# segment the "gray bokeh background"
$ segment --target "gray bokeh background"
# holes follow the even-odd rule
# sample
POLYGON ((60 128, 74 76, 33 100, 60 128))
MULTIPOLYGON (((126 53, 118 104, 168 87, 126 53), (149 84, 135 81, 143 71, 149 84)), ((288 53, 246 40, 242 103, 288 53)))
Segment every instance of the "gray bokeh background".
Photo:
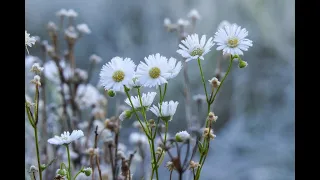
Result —
MULTIPOLYGON (((78 67, 86 69, 89 63, 88 58, 91 54, 95 53, 103 58, 103 64, 115 56, 130 57, 137 63, 149 54, 158 53, 168 57, 172 56, 180 60, 180 55, 176 53, 178 40, 176 34, 167 32, 163 26, 163 18, 168 17, 174 22, 179 18, 187 18, 187 13, 195 7, 200 13, 203 19, 197 23, 196 32, 201 35, 213 36, 219 23, 224 20, 240 25, 249 31, 249 39, 253 40, 253 45, 243 57, 250 65, 244 69, 239 69, 235 64, 213 107, 214 112, 218 115, 220 124, 216 130, 217 137, 212 144, 209 156, 203 169, 202 180, 294 180, 295 163, 294 152, 295 118, 294 114, 295 104, 294 91, 295 37, 295 5, 293 0, 210 0, 164 0, 160 1, 142 0, 40 0, 26 0, 25 12, 26 16, 26 28, 29 33, 40 36, 43 40, 48 38, 45 28, 48 21, 59 22, 54 13, 62 8, 72 8, 80 14, 76 19, 76 23, 87 23, 93 34, 83 37, 76 46, 76 59, 78 67)), ((174 119, 170 126, 170 133, 185 129, 183 98, 181 91, 183 79, 182 72, 178 77, 170 83, 166 100, 172 99, 181 102, 174 119)), ((189 64, 189 75, 192 87, 191 94, 197 94, 203 92, 196 60, 189 64)), ((206 79, 212 78, 214 73, 218 51, 212 49, 203 62, 206 79)), ((90 82, 97 85, 100 65, 90 82)), ((170 173, 162 167, 160 171, 166 178, 170 173)), ((39 50, 29 48, 31 54, 37 55, 39 50)), ((224 60, 222 66, 225 71, 229 62, 224 60)))

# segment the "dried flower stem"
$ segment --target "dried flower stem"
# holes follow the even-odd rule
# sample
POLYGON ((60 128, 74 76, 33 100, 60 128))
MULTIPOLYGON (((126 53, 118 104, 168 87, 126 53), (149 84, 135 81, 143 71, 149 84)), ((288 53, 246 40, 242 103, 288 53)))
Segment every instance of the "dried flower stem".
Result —
MULTIPOLYGON (((99 175, 100 180, 102 180, 101 169, 100 168, 99 157, 97 153, 95 157, 96 157, 96 164, 98 169, 99 175)), ((95 133, 95 139, 94 148, 96 149, 97 148, 98 134, 97 129, 98 131, 98 126, 96 126, 95 133)))

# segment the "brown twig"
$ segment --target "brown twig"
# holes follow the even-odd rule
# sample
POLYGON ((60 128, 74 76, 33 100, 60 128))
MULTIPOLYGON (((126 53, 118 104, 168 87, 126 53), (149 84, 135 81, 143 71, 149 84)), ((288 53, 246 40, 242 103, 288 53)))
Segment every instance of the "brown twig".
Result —
MULTIPOLYGON (((99 157, 97 153, 96 155, 96 164, 98 169, 99 175, 100 180, 102 180, 101 169, 100 168, 99 157)), ((96 126, 96 128, 94 132, 95 132, 95 139, 94 143, 95 141, 94 145, 94 149, 97 149, 98 135, 98 131, 97 133, 98 129, 98 126, 96 126)))

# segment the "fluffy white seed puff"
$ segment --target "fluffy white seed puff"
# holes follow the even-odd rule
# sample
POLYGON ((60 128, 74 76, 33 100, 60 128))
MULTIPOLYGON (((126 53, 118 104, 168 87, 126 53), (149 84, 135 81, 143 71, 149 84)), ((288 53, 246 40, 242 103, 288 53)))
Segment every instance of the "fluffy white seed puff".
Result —
POLYGON ((103 66, 100 72, 100 83, 105 89, 106 90, 111 90, 120 92, 124 92, 124 86, 130 87, 130 84, 134 76, 135 72, 135 68, 136 66, 133 61, 129 58, 128 58, 115 57, 111 59, 111 61, 104 65, 103 66))
POLYGON ((162 102, 161 107, 161 113, 160 110, 160 104, 158 104, 158 106, 153 105, 150 109, 157 117, 161 117, 162 119, 167 121, 167 120, 171 121, 174 114, 175 114, 177 107, 179 103, 180 102, 175 102, 171 100, 172 101, 166 102, 168 101, 162 102))
POLYGON ((169 73, 170 68, 168 65, 166 57, 162 56, 158 53, 157 54, 153 54, 148 56, 148 58, 146 57, 144 58, 145 62, 146 63, 142 62, 141 61, 137 68, 136 75, 142 85, 146 87, 154 87, 162 84, 167 83, 167 77, 168 79, 171 75, 170 71, 169 73))
MULTIPOLYGON (((141 97, 142 105, 143 107, 147 107, 148 108, 152 104, 155 97, 157 93, 155 92, 148 92, 147 94, 143 93, 141 97)), ((140 108, 141 108, 141 106, 140 101, 138 96, 132 96, 130 97, 133 105, 135 109, 140 108)), ((128 97, 125 101, 125 103, 129 105, 131 107, 132 107, 130 102, 128 97)))
POLYGON ((65 131, 65 132, 60 135, 62 136, 56 136, 52 138, 48 139, 48 143, 56 145, 66 145, 71 143, 71 142, 76 140, 84 136, 84 135, 83 131, 79 130, 73 130, 71 134, 67 131, 65 131))
POLYGON ((189 139, 190 139, 191 136, 190 135, 187 131, 181 131, 177 133, 176 133, 175 137, 176 141, 181 142, 183 142, 189 139))
POLYGON ((243 51, 247 51, 250 46, 252 46, 252 41, 248 39, 244 38, 248 36, 248 32, 244 27, 242 30, 241 26, 235 25, 237 24, 233 24, 231 25, 227 25, 221 28, 215 33, 214 42, 216 42, 218 46, 216 50, 223 50, 223 54, 227 53, 233 55, 243 55, 243 51))
POLYGON ((181 41, 182 44, 179 44, 180 49, 176 51, 178 53, 182 55, 182 57, 186 58, 186 62, 190 61, 191 60, 201 58, 199 59, 204 60, 204 55, 211 51, 210 49, 214 44, 212 40, 214 38, 210 37, 206 43, 206 35, 202 35, 202 36, 199 42, 199 39, 198 34, 191 34, 193 35, 188 35, 186 39, 181 41))
POLYGON ((84 24, 78 24, 77 27, 78 31, 84 34, 90 34, 91 32, 91 31, 88 26, 89 25, 82 23, 84 24))

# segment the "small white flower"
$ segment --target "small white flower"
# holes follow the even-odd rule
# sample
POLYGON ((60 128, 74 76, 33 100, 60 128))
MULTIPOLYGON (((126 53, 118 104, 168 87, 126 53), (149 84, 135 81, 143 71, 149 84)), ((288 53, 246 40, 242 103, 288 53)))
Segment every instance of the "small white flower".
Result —
POLYGON ((68 38, 73 39, 77 39, 78 38, 78 34, 73 26, 68 27, 65 31, 65 36, 68 38))
POLYGON ((163 120, 167 121, 167 120, 171 121, 174 114, 175 114, 177 107, 179 103, 180 102, 175 102, 171 100, 172 101, 166 102, 168 101, 162 102, 161 107, 161 113, 160 110, 160 104, 158 104, 158 106, 153 105, 150 109, 157 117, 161 117, 163 120))
POLYGON ((171 24, 171 20, 169 18, 165 18, 164 21, 164 25, 165 27, 169 27, 171 24))
POLYGON ((221 82, 215 77, 214 77, 210 80, 208 80, 212 87, 214 88, 218 88, 219 87, 221 82))
POLYGON ((183 142, 189 139, 190 139, 191 136, 190 135, 187 131, 181 131, 177 133, 176 133, 175 137, 176 141, 181 142, 183 142))
POLYGON ((130 58, 126 58, 124 59, 120 57, 115 57, 111 59, 111 61, 104 65, 103 66, 100 72, 100 79, 101 85, 106 89, 104 90, 108 90, 110 89, 116 91, 124 92, 124 86, 130 87, 130 84, 134 76, 135 70, 136 65, 134 63, 130 58))
POLYGON ((188 20, 185 20, 180 18, 179 20, 178 18, 177 24, 180 26, 185 27, 189 25, 190 24, 188 20))
POLYGON ((71 143, 71 142, 76 140, 84 136, 84 135, 83 131, 79 130, 73 130, 71 134, 67 131, 65 131, 65 132, 60 135, 62 136, 55 136, 52 138, 48 139, 48 143, 56 145, 66 145, 71 143))
POLYGON ((25 31, 25 46, 28 53, 29 53, 27 47, 27 46, 32 47, 32 45, 34 45, 36 41, 36 38, 32 36, 31 38, 30 35, 30 34, 25 31))
POLYGON ((66 9, 63 9, 59 10, 57 13, 56 11, 56 16, 60 17, 67 16, 68 16, 68 11, 66 9))
POLYGON ((67 16, 70 17, 72 17, 73 18, 78 16, 78 13, 73 10, 74 9, 69 9, 67 12, 67 16))
POLYGON ((134 132, 130 134, 129 138, 129 142, 134 145, 143 144, 147 144, 148 142, 148 141, 147 137, 143 134, 135 132, 134 132))
POLYGON ((231 25, 228 21, 224 20, 223 21, 222 20, 218 26, 218 29, 223 28, 226 26, 230 26, 231 25))
POLYGON ((32 78, 31 83, 35 84, 39 86, 41 86, 41 80, 40 82, 41 79, 39 75, 35 75, 33 79, 32 78))
POLYGON ((181 41, 182 44, 179 44, 180 49, 176 51, 178 53, 182 55, 182 57, 186 58, 186 62, 190 61, 191 60, 200 58, 200 59, 204 60, 204 55, 211 51, 210 49, 214 44, 212 40, 214 38, 210 37, 206 43, 206 35, 202 35, 200 42, 199 39, 198 34, 191 34, 193 35, 188 35, 186 39, 181 41))
POLYGON ((89 61, 96 64, 100 63, 102 60, 103 59, 95 54, 93 54, 89 57, 89 61))
POLYGON ((170 73, 170 74, 167 78, 167 80, 171 79, 177 76, 181 69, 182 69, 182 65, 180 61, 176 64, 176 59, 171 57, 168 61, 168 65, 169 69, 168 73, 170 73))
POLYGON ((144 58, 146 63, 142 62, 141 61, 137 68, 136 77, 138 77, 141 84, 146 87, 154 87, 162 84, 167 83, 166 77, 167 78, 170 76, 169 69, 166 57, 162 56, 158 53, 157 54, 153 54, 148 56, 148 58, 146 57, 144 58))
POLYGON ((135 77, 131 80, 133 81, 130 81, 130 86, 136 88, 143 86, 142 85, 140 82, 138 77, 134 76, 135 77))
POLYGON ((203 102, 201 101, 206 101, 206 96, 202 94, 196 94, 198 95, 194 95, 192 98, 193 100, 199 102, 197 101, 203 102))
POLYGON ((79 31, 84 34, 90 34, 91 32, 91 31, 88 26, 89 25, 82 23, 84 24, 78 24, 77 27, 78 31, 79 31))
POLYGON ((218 46, 216 50, 223 50, 223 54, 227 53, 233 55, 243 55, 243 51, 247 51, 249 47, 253 46, 252 45, 252 41, 248 39, 244 38, 248 36, 248 32, 245 28, 241 29, 241 26, 235 25, 237 24, 233 24, 228 26, 228 25, 221 28, 215 33, 214 42, 216 42, 218 46))
POLYGON ((43 70, 45 68, 41 67, 40 67, 39 63, 34 63, 32 66, 30 71, 36 73, 36 74, 40 74, 43 70))
POLYGON ((193 19, 200 20, 201 18, 200 14, 199 13, 196 9, 192 9, 188 14, 188 17, 193 19))
MULTIPOLYGON (((157 93, 155 92, 148 92, 147 94, 143 93, 141 97, 142 105, 143 107, 147 107, 147 108, 152 104, 155 97, 157 93)), ((141 108, 141 106, 140 101, 138 96, 131 96, 131 100, 133 105, 135 109, 140 108, 141 108)), ((128 97, 125 101, 125 103, 129 105, 131 107, 132 107, 130 102, 128 97)))

